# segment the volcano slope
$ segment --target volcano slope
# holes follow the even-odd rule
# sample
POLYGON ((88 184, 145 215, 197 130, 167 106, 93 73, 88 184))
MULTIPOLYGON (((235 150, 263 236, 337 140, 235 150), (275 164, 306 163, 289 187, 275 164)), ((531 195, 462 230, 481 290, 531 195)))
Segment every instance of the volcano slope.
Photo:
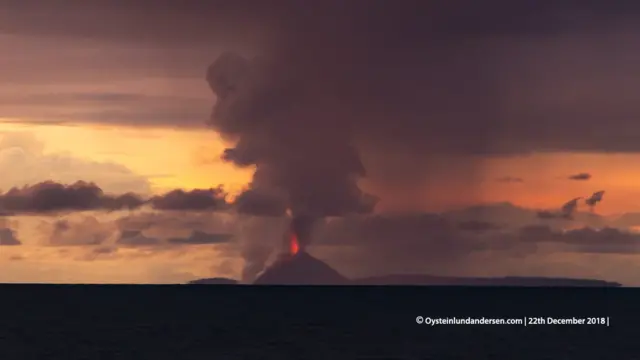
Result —
POLYGON ((263 272, 256 280, 253 284, 260 285, 348 285, 350 281, 327 264, 303 251, 301 251, 293 255, 289 255, 281 258, 263 272))

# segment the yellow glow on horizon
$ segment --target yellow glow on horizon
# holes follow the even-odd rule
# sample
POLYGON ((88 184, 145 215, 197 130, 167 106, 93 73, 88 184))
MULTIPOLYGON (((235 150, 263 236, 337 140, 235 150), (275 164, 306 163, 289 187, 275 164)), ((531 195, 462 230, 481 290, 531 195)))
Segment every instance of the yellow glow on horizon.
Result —
MULTIPOLYGON (((583 154, 553 153, 517 157, 488 159, 481 164, 483 182, 472 185, 439 180, 443 184, 432 184, 421 194, 408 194, 420 201, 419 207, 425 210, 442 210, 480 203, 508 201, 520 206, 536 208, 558 208, 572 197, 587 196, 596 191, 606 190, 605 198, 597 207, 597 213, 607 214, 631 211, 640 211, 640 170, 628 165, 640 162, 640 155, 630 154, 583 154), (582 172, 592 173, 593 177, 590 181, 569 181, 567 176, 582 172), (524 183, 505 184, 494 180, 505 176, 524 178, 524 183)), ((125 166, 140 175, 148 177, 156 193, 178 188, 190 189, 215 187, 221 184, 233 194, 243 188, 250 180, 254 169, 239 169, 218 159, 225 145, 216 133, 207 129, 181 129, 139 128, 88 124, 76 125, 48 125, 20 123, 12 119, 0 119, 0 132, 23 131, 32 133, 44 143, 46 152, 71 154, 75 157, 101 162, 114 162, 125 166)), ((386 194, 381 190, 378 195, 386 194)))
POLYGON ((252 173, 251 169, 238 169, 217 159, 225 146, 215 132, 206 129, 184 130, 149 128, 138 129, 112 126, 84 125, 78 126, 5 123, 0 118, 0 133, 18 131, 30 132, 43 142, 47 153, 67 153, 77 157, 99 162, 113 162, 126 166, 134 172, 149 178, 156 193, 175 188, 183 188, 187 189, 216 187, 221 184, 233 191, 245 186, 250 179, 252 173))

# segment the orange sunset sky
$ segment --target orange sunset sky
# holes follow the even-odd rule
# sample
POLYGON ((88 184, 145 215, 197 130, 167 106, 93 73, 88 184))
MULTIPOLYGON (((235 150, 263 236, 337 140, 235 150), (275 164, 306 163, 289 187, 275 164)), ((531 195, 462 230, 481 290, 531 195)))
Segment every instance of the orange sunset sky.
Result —
MULTIPOLYGON (((338 220, 323 222, 308 250, 348 274, 404 272, 462 275, 529 275, 595 277, 635 284, 640 245, 640 161, 639 92, 640 30, 627 11, 550 5, 528 10, 515 5, 494 12, 482 7, 372 5, 365 9, 355 3, 347 8, 319 4, 313 12, 302 6, 283 7, 261 3, 221 6, 216 2, 192 2, 180 7, 166 3, 156 6, 117 1, 76 3, 15 3, 0 10, 0 192, 50 181, 68 185, 79 181, 94 182, 107 194, 135 193, 146 199, 176 190, 210 189, 222 184, 231 196, 227 206, 213 209, 142 207, 106 212, 99 209, 50 213, 24 211, 0 217, 0 282, 90 282, 177 283, 208 276, 240 277, 253 260, 263 267, 271 258, 260 251, 278 247, 285 217, 243 213, 233 197, 249 188, 259 193, 285 189, 290 202, 338 212, 338 220), (558 211, 567 201, 603 190, 607 192, 591 214, 583 200, 573 222, 540 219, 539 210, 558 211), (368 175, 359 180, 359 188, 380 198, 374 212, 350 211, 365 198, 351 182, 361 165, 368 175), (232 234, 230 242, 216 242, 214 234, 232 234), (452 224, 443 227, 430 216, 443 216, 452 224), (172 238, 188 239, 179 246, 166 244, 172 238), (472 230, 455 224, 472 221, 472 230), (577 174, 588 174, 584 180, 570 179, 577 174), (209 244, 194 238, 207 235, 209 244)), ((20 192, 28 203, 32 192, 20 192)))
MULTIPOLYGON (((225 144, 214 131, 206 129, 186 129, 140 128, 87 124, 49 125, 33 124, 39 119, 13 118, 4 120, 0 127, 1 133, 29 133, 44 145, 43 154, 67 154, 72 157, 90 162, 119 164, 148 179, 151 193, 159 193, 176 188, 208 188, 222 184, 233 193, 238 191, 250 181, 252 170, 240 169, 219 159, 225 144)), ((606 215, 640 210, 640 190, 637 186, 640 172, 628 165, 640 160, 640 155, 629 154, 565 153, 551 153, 488 159, 483 164, 483 183, 472 188, 474 199, 469 199, 468 188, 463 184, 458 185, 446 178, 435 184, 431 182, 424 189, 422 210, 440 211, 481 202, 509 202, 529 208, 557 208, 570 198, 589 195, 601 189, 607 189, 607 199, 600 204, 597 211, 606 215), (583 172, 589 172, 593 177, 590 181, 568 181, 567 176, 583 172), (507 176, 521 178, 524 182, 505 184, 496 180, 507 176)), ((63 169, 58 173, 41 174, 40 178, 31 178, 14 173, 2 180, 2 188, 27 185, 36 181, 53 180, 65 181, 63 169)), ((202 78, 198 77, 190 80, 194 94, 200 90, 208 100, 207 90, 202 78)), ((107 175, 89 172, 82 174, 83 179, 108 184, 107 175)), ((105 190, 122 192, 139 190, 134 187, 121 186, 105 190)), ((174 79, 165 78, 168 83, 174 79)), ((102 110, 96 105, 95 111, 102 110)))

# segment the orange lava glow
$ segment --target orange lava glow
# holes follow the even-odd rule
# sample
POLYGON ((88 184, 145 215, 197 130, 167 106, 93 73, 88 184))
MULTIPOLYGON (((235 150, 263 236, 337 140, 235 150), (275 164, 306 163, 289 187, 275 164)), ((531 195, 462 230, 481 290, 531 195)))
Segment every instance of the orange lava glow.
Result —
POLYGON ((291 255, 295 255, 299 252, 300 248, 298 240, 296 236, 294 235, 291 236, 290 245, 290 253, 291 255))

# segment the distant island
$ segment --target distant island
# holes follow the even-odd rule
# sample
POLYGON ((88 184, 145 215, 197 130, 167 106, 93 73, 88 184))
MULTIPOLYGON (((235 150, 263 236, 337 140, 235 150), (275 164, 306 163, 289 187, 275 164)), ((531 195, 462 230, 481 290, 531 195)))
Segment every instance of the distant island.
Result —
POLYGON ((521 286, 544 287, 621 287, 622 284, 608 281, 593 279, 555 278, 545 277, 515 277, 511 276, 503 277, 452 277, 425 275, 388 275, 384 276, 371 277, 352 280, 351 284, 358 285, 406 285, 443 286, 521 286))
MULTIPOLYGON (((255 281, 253 285, 327 285, 384 286, 509 286, 516 287, 520 286, 543 287, 622 287, 620 283, 594 279, 551 278, 547 277, 453 277, 416 274, 404 274, 377 276, 354 279, 348 279, 322 261, 313 257, 305 252, 301 252, 285 260, 277 262, 269 268, 255 281)), ((217 277, 194 280, 187 284, 193 285, 242 285, 238 280, 217 277)))
POLYGON ((194 280, 187 283, 187 284, 192 285, 238 285, 240 284, 237 280, 226 278, 217 277, 213 278, 206 278, 194 280))
MULTIPOLYGON (((525 287, 529 286, 534 287, 622 287, 620 283, 594 279, 553 278, 545 277, 453 277, 426 275, 387 275, 355 279, 334 285, 375 286, 500 286, 525 287)), ((225 278, 204 278, 188 282, 189 285, 245 285, 236 280, 225 278)), ((297 285, 315 285, 301 283, 297 285)))

